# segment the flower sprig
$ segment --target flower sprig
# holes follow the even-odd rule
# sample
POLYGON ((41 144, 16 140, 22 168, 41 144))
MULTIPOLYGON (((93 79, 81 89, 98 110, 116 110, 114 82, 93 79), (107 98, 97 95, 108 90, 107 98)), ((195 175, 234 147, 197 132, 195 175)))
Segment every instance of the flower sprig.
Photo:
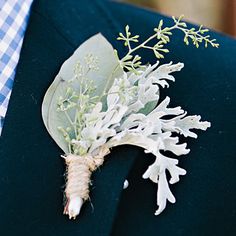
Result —
POLYGON ((173 17, 174 25, 170 27, 164 27, 163 19, 159 21, 158 27, 154 28, 154 34, 138 45, 132 48, 132 43, 139 43, 139 35, 132 35, 128 25, 125 28, 125 36, 123 33, 119 33, 119 37, 116 39, 119 40, 124 41, 124 46, 128 47, 128 51, 126 55, 120 60, 120 65, 125 69, 134 73, 138 73, 138 69, 142 67, 141 57, 135 52, 142 48, 145 49, 152 50, 157 59, 164 58, 164 54, 170 51, 166 48, 166 44, 170 42, 170 36, 172 35, 172 31, 177 29, 184 33, 184 43, 189 46, 190 41, 198 48, 200 43, 204 43, 206 48, 209 44, 213 47, 219 48, 219 44, 215 42, 217 39, 210 39, 210 35, 205 34, 210 30, 203 28, 202 24, 198 29, 192 28, 188 29, 186 23, 182 21, 184 16, 182 15, 178 18, 173 17), (151 41, 154 41, 153 45, 149 46, 151 41))

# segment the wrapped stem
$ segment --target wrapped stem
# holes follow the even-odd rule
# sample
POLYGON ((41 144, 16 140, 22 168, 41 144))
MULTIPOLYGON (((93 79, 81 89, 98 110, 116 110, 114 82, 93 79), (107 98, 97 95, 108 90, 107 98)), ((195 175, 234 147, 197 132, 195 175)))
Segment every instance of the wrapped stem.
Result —
POLYGON ((105 155, 109 154, 109 149, 105 148, 106 147, 101 147, 97 155, 88 154, 81 156, 70 154, 65 157, 67 168, 67 180, 66 184, 65 193, 67 200, 64 210, 64 214, 68 214, 70 219, 75 219, 77 215, 79 215, 81 207, 84 201, 88 200, 89 196, 89 187, 91 180, 91 176, 92 172, 96 170, 99 166, 103 164, 105 155))

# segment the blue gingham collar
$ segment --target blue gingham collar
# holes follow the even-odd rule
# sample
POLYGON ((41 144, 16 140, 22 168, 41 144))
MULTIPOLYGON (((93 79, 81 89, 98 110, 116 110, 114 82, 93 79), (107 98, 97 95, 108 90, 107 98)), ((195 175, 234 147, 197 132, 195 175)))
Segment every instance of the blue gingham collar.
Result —
POLYGON ((13 85, 15 74, 16 69, 18 62, 21 48, 25 31, 27 24, 30 8, 33 0, 6 0, 4 1, 0 0, 0 135, 3 125, 4 119, 6 114, 9 101, 13 85))

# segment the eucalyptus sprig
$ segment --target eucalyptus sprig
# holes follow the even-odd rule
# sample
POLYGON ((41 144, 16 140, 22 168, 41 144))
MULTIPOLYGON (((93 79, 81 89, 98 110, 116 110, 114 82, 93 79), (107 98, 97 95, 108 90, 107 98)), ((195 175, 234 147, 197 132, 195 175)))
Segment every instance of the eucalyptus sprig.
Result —
POLYGON ((91 54, 87 54, 84 58, 84 62, 85 66, 81 65, 81 61, 77 61, 77 62, 74 68, 74 74, 73 78, 69 80, 69 85, 66 90, 65 97, 61 96, 58 98, 57 109, 58 113, 64 113, 65 117, 71 126, 66 127, 66 128, 59 126, 58 129, 62 134, 68 144, 68 148, 70 153, 82 155, 85 152, 83 147, 78 148, 78 147, 74 145, 75 142, 81 140, 81 132, 84 127, 84 114, 89 113, 94 107, 97 102, 99 97, 93 95, 96 89, 94 85, 94 81, 88 78, 90 71, 99 71, 98 62, 98 58, 91 54), (80 89, 74 89, 78 87, 80 89))
POLYGON ((174 25, 169 27, 164 27, 164 23, 163 20, 160 20, 158 26, 154 30, 155 33, 145 40, 136 46, 132 48, 132 43, 139 43, 139 35, 132 35, 128 24, 125 28, 125 36, 123 33, 119 33, 119 37, 116 39, 119 40, 124 41, 124 45, 128 48, 128 52, 120 61, 122 68, 135 73, 138 73, 138 69, 142 67, 141 57, 135 53, 141 48, 145 49, 152 50, 157 59, 164 58, 164 54, 170 51, 165 47, 170 41, 170 36, 172 36, 172 30, 181 30, 184 34, 184 44, 189 45, 190 41, 198 48, 200 43, 205 43, 206 48, 209 44, 213 47, 218 48, 220 44, 216 43, 216 39, 210 39, 210 35, 205 34, 210 30, 203 28, 202 24, 198 29, 194 28, 188 29, 186 23, 182 21, 184 16, 182 15, 178 18, 172 17, 173 19, 174 25), (151 41, 154 44, 150 45, 151 41))

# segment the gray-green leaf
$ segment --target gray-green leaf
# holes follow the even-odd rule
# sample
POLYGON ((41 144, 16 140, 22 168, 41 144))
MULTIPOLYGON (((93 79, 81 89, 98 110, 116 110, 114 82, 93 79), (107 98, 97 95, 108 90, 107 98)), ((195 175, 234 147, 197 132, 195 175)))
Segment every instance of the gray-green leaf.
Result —
MULTIPOLYGON (((57 112, 57 105, 59 96, 64 96, 66 90, 68 86, 68 81, 72 79, 74 75, 74 69, 77 62, 80 61, 81 65, 85 64, 84 59, 86 55, 91 54, 98 58, 98 67, 101 68, 97 71, 90 71, 87 76, 89 79, 93 80, 96 87, 95 95, 101 95, 109 78, 108 87, 111 85, 115 78, 121 76, 124 71, 120 68, 118 59, 115 55, 114 50, 111 44, 100 34, 96 34, 83 43, 74 53, 69 59, 64 62, 58 74, 51 85, 48 89, 45 95, 42 106, 42 115, 44 123, 48 131, 52 137, 58 145, 65 153, 69 152, 68 144, 65 140, 62 134, 58 129, 58 127, 62 127, 66 128, 70 125, 65 115, 61 112, 57 112)), ((68 114, 73 116, 73 111, 68 114)))

